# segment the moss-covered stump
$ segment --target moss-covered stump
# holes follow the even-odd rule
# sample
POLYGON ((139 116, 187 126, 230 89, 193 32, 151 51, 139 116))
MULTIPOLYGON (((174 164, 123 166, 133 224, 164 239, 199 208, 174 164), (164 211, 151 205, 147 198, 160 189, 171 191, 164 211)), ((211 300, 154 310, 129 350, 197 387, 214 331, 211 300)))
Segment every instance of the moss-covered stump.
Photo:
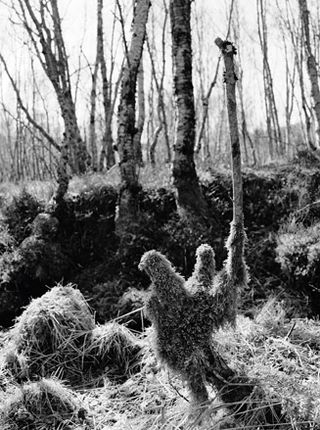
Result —
POLYGON ((78 412, 81 409, 73 392, 56 379, 41 379, 36 382, 29 382, 21 386, 11 387, 10 391, 0 395, 1 402, 0 409, 0 426, 2 430, 17 430, 26 429, 30 430, 51 429, 71 429, 75 425, 80 423, 78 412))

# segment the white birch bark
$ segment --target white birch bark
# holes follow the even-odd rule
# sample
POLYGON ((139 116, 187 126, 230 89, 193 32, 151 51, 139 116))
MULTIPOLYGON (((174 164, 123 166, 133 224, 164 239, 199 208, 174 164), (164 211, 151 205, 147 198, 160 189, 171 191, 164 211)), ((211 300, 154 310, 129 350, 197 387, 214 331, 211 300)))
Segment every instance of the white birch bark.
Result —
POLYGON ((121 86, 120 100, 118 112, 118 134, 117 139, 120 162, 121 186, 118 210, 118 217, 117 228, 118 230, 127 225, 130 219, 134 224, 137 220, 138 208, 137 195, 140 188, 138 177, 138 164, 135 156, 134 137, 136 132, 135 123, 136 102, 135 101, 136 95, 137 77, 143 50, 143 46, 146 34, 146 26, 150 4, 150 0, 137 0, 134 9, 134 19, 132 27, 132 37, 123 71, 121 86))

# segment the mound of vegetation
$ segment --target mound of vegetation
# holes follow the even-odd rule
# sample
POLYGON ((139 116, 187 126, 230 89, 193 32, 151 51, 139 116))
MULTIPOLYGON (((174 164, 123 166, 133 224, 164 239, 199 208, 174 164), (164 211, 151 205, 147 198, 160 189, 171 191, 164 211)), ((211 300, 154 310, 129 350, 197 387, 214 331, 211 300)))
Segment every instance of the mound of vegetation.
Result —
POLYGON ((37 215, 44 210, 44 202, 39 200, 25 189, 23 188, 21 192, 13 197, 9 202, 5 203, 2 210, 4 223, 7 225, 9 232, 17 244, 19 244, 31 234, 31 226, 33 221, 37 215))
POLYGON ((36 375, 47 376, 59 373, 60 377, 74 383, 83 380, 83 357, 90 341, 90 334, 95 326, 94 318, 87 304, 79 290, 75 289, 71 286, 59 286, 55 287, 41 297, 33 300, 17 320, 15 324, 7 334, 7 343, 4 349, 4 362, 18 378, 25 376, 32 378, 36 375))
POLYGON ((121 383, 127 380, 131 375, 136 373, 140 370, 141 364, 141 356, 142 346, 136 336, 128 329, 124 326, 113 322, 96 326, 91 333, 91 341, 90 346, 86 352, 86 359, 90 359, 92 378, 101 378, 101 369, 104 369, 103 378, 107 377, 110 381, 121 383))
POLYGON ((79 415, 80 407, 75 395, 73 392, 56 379, 47 379, 43 378, 36 382, 29 382, 19 386, 12 386, 10 392, 0 396, 1 401, 0 410, 0 425, 2 430, 15 430, 26 429, 30 430, 55 429, 70 429, 80 423, 79 415))
POLYGON ((297 289, 305 292, 310 301, 310 305, 316 314, 320 314, 320 296, 318 287, 320 280, 320 222, 305 228, 302 224, 293 222, 285 225, 282 229, 277 241, 277 259, 281 265, 282 270, 287 277, 287 281, 291 288, 297 289))
POLYGON ((92 384, 99 383, 104 378, 126 380, 138 367, 139 355, 141 347, 134 335, 127 329, 116 324, 107 324, 103 326, 96 326, 93 315, 81 292, 70 285, 66 286, 58 285, 42 296, 32 301, 13 326, 6 334, 2 352, 2 359, 1 368, 9 371, 16 380, 20 381, 30 378, 58 376, 72 384, 85 384, 87 380, 92 384))

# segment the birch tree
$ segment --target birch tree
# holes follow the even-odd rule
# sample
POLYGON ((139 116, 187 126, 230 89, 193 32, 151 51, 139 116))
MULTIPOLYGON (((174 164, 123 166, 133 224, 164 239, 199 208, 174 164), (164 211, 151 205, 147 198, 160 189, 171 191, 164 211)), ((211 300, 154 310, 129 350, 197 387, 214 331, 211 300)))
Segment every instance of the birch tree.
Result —
POLYGON ((257 14, 258 32, 263 61, 263 78, 265 98, 266 119, 269 144, 269 150, 271 159, 273 159, 277 152, 279 154, 283 153, 281 132, 280 130, 277 107, 275 100, 273 85, 273 80, 269 62, 268 47, 268 32, 266 16, 266 4, 265 0, 257 0, 257 14))
MULTIPOLYGON (((155 83, 157 94, 156 109, 158 120, 158 124, 153 133, 149 150, 149 154, 151 163, 154 167, 156 163, 155 157, 155 153, 160 134, 163 130, 163 132, 167 153, 167 157, 165 161, 167 163, 171 162, 171 152, 169 136, 167 116, 164 93, 164 83, 166 68, 166 32, 169 12, 166 0, 163 0, 162 4, 164 12, 164 18, 161 30, 161 67, 160 76, 157 75, 155 61, 155 55, 154 36, 155 30, 152 24, 152 40, 150 43, 150 38, 147 38, 147 45, 151 66, 151 84, 155 83)), ((150 110, 153 112, 153 105, 150 110)))
POLYGON ((53 86, 61 112, 64 123, 63 145, 66 154, 62 157, 61 168, 64 169, 66 163, 71 166, 73 173, 84 173, 86 169, 87 153, 84 141, 81 136, 77 120, 75 104, 73 98, 71 85, 68 59, 68 55, 66 50, 62 31, 60 15, 57 0, 41 0, 37 1, 38 9, 28 0, 18 0, 16 8, 16 3, 12 3, 12 7, 16 10, 18 16, 22 22, 33 45, 34 49, 43 69, 53 86))
POLYGON ((91 166, 93 171, 97 171, 98 167, 98 154, 96 136, 95 122, 96 109, 97 89, 97 85, 99 65, 101 61, 101 38, 102 24, 101 20, 102 16, 102 12, 103 0, 97 0, 97 29, 96 52, 96 56, 93 71, 91 71, 92 84, 90 98, 90 109, 89 132, 89 144, 91 151, 91 166))
POLYGON ((121 76, 122 71, 120 71, 120 75, 116 83, 114 95, 112 101, 112 89, 111 82, 113 74, 114 61, 113 54, 113 48, 115 28, 115 17, 113 21, 111 33, 111 60, 109 77, 108 79, 106 62, 104 49, 103 22, 102 9, 103 11, 103 0, 98 0, 97 19, 98 23, 97 32, 100 68, 101 73, 104 116, 104 130, 102 142, 102 146, 99 161, 99 170, 102 171, 104 167, 104 162, 106 159, 106 167, 109 168, 115 164, 115 158, 113 148, 112 125, 112 119, 114 111, 115 99, 116 99, 121 76))
POLYGON ((309 17, 310 13, 308 9, 307 0, 299 0, 299 4, 300 16, 302 27, 303 36, 308 73, 311 85, 311 95, 314 104, 313 109, 316 117, 317 125, 317 146, 320 147, 320 93, 318 77, 318 66, 316 60, 315 55, 312 50, 311 43, 310 32, 309 17))
POLYGON ((191 36, 190 18, 191 12, 191 0, 170 0, 170 13, 172 44, 172 55, 173 71, 174 93, 176 116, 176 123, 173 166, 173 179, 176 190, 177 198, 177 204, 181 215, 200 215, 205 216, 207 209, 205 201, 203 197, 195 167, 194 156, 195 134, 195 113, 194 98, 192 78, 192 59, 191 36))
POLYGON ((132 36, 130 46, 126 50, 126 56, 121 83, 120 101, 118 111, 118 132, 117 141, 120 160, 121 189, 119 199, 117 228, 119 232, 122 227, 126 227, 131 222, 135 224, 139 210, 138 209, 138 192, 140 189, 138 178, 138 164, 135 155, 134 138, 136 131, 135 123, 137 78, 146 34, 146 26, 150 4, 150 0, 137 0, 134 9, 134 13, 132 29, 132 36))
MULTIPOLYGON (((301 20, 296 21, 295 11, 292 10, 292 6, 288 0, 285 1, 285 13, 282 17, 284 25, 289 35, 293 52, 295 68, 296 68, 300 91, 301 105, 304 117, 304 124, 305 128, 303 128, 304 138, 307 146, 311 151, 315 150, 314 140, 312 130, 312 111, 306 96, 304 66, 304 57, 305 59, 303 44, 301 20)), ((298 104, 299 114, 300 112, 300 104, 298 104)))
POLYGON ((135 157, 138 165, 143 166, 142 148, 142 144, 141 140, 144 127, 145 119, 145 103, 144 80, 144 75, 143 58, 141 57, 138 73, 137 80, 137 90, 138 112, 138 116, 136 126, 136 131, 134 136, 134 140, 133 144, 134 144, 135 157))

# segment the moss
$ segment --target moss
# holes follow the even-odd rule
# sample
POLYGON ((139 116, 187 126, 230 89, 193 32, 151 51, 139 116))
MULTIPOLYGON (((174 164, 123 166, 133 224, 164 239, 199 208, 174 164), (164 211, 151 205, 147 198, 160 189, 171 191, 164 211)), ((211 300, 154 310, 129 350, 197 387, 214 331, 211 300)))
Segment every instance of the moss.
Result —
POLYGON ((320 237, 320 222, 306 228, 300 223, 289 223, 283 226, 282 230, 277 239, 276 257, 281 266, 283 273, 286 277, 288 289, 303 291, 308 297, 310 301, 310 305, 314 313, 320 315, 319 296, 318 288, 320 277, 320 247, 319 243, 320 237))
POLYGON ((31 223, 39 213, 43 211, 44 206, 43 202, 41 202, 35 197, 24 189, 18 195, 13 197, 11 202, 8 203, 3 210, 4 221, 8 226, 10 233, 18 244, 22 242, 25 238, 29 236, 31 232, 31 223))
POLYGON ((31 235, 22 241, 16 251, 11 263, 11 268, 8 274, 9 281, 21 289, 29 278, 34 286, 39 285, 35 288, 29 287, 27 294, 43 293, 45 290, 45 285, 51 285, 57 280, 61 280, 66 272, 70 264, 67 257, 63 251, 61 244, 57 242, 57 232, 59 227, 59 223, 57 219, 51 215, 46 213, 39 213, 31 224, 31 235))
MULTIPOLYGON (((218 328, 220 324, 234 321, 234 311, 236 303, 236 294, 231 279, 227 283, 225 278, 217 278, 223 281, 222 285, 212 282, 215 268, 213 250, 207 245, 203 245, 197 249, 197 260, 194 272, 186 284, 183 277, 176 273, 171 264, 163 255, 156 251, 149 251, 142 256, 139 268, 147 273, 152 281, 151 290, 146 301, 146 312, 154 327, 153 344, 158 358, 186 380, 195 401, 201 403, 206 401, 208 397, 206 382, 210 382, 218 389, 225 388, 221 398, 230 400, 247 396, 252 391, 253 385, 249 383, 245 390, 240 388, 244 380, 249 381, 245 376, 240 380, 216 352, 212 340, 213 331, 218 328), (232 380, 235 385, 231 392, 228 386, 228 381, 232 380), (232 289, 231 295, 227 289, 232 289), (225 381, 222 385, 221 380, 225 381)), ((222 273, 227 276, 225 269, 222 273)))

